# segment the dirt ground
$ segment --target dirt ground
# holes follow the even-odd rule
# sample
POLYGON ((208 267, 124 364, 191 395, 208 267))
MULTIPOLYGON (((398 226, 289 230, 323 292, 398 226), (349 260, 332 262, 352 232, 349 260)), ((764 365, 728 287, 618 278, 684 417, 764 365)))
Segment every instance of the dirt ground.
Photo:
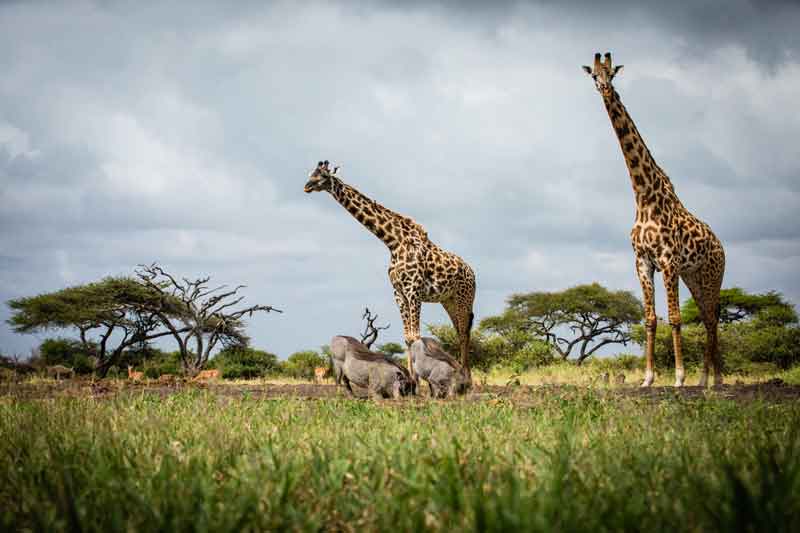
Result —
MULTIPOLYGON (((0 382, 0 399, 42 399, 91 397, 97 399, 109 399, 120 395, 155 394, 164 397, 183 391, 206 390, 224 398, 263 398, 267 399, 292 398, 313 400, 348 396, 345 390, 337 391, 334 384, 269 384, 257 383, 249 384, 217 382, 201 383, 178 381, 171 383, 148 382, 136 383, 119 380, 96 381, 73 379, 74 380, 27 382, 0 382)), ((754 384, 734 384, 704 389, 693 385, 679 389, 672 387, 652 387, 645 390, 634 385, 593 387, 595 391, 610 398, 623 397, 657 400, 678 399, 689 400, 710 397, 731 399, 740 402, 764 401, 777 403, 800 400, 800 386, 787 384, 778 379, 754 384)), ((545 395, 558 395, 575 393, 586 390, 586 386, 573 385, 509 386, 477 386, 463 398, 449 401, 509 401, 523 405, 545 395)), ((422 384, 422 397, 410 401, 429 401, 427 387, 422 384)), ((365 390, 356 390, 357 398, 368 398, 365 390)))

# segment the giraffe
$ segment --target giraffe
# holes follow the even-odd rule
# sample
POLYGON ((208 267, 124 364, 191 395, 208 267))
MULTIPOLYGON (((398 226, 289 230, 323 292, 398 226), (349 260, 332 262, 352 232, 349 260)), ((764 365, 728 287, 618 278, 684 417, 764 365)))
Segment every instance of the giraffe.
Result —
POLYGON ((721 243, 710 227, 688 211, 678 198, 667 174, 658 166, 612 84, 612 80, 622 69, 622 65, 612 66, 611 53, 605 53, 605 61, 601 61, 601 54, 596 53, 593 68, 583 66, 584 71, 591 76, 602 98, 621 147, 633 187, 636 204, 636 219, 630 236, 635 255, 637 274, 643 291, 645 311, 646 343, 645 347, 646 369, 643 387, 652 385, 654 378, 654 344, 657 321, 654 300, 654 271, 661 271, 667 297, 669 320, 671 326, 676 370, 675 387, 683 386, 685 374, 682 356, 680 307, 679 302, 679 278, 683 280, 697 303, 707 333, 704 354, 704 363, 699 385, 706 387, 710 368, 714 370, 714 385, 722 385, 721 359, 718 349, 719 296, 725 267, 725 253, 721 243))
POLYGON ((346 184, 336 175, 338 166, 331 171, 328 161, 320 161, 310 174, 304 188, 305 193, 326 191, 355 218, 386 245, 390 252, 389 278, 394 290, 394 298, 400 310, 403 325, 409 371, 413 380, 418 381, 413 369, 410 349, 412 344, 420 338, 420 312, 422 302, 441 303, 451 320, 458 335, 461 360, 469 376, 469 339, 474 316, 472 311, 475 293, 475 276, 471 267, 460 257, 444 250, 429 240, 427 233, 423 227, 412 219, 394 212, 367 197, 351 186, 346 184))

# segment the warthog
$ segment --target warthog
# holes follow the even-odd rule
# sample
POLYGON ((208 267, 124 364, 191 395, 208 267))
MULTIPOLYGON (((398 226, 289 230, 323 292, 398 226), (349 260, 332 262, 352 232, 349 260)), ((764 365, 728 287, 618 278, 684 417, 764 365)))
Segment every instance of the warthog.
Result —
POLYGON ((416 375, 428 382, 432 398, 442 398, 456 394, 464 394, 470 387, 471 381, 463 366, 458 361, 443 350, 441 344, 434 339, 423 336, 412 344, 411 349, 412 362, 416 375))
POLYGON ((62 365, 54 365, 52 366, 47 366, 46 370, 48 377, 53 377, 58 381, 63 375, 69 378, 74 377, 74 369, 66 367, 62 365))
POLYGON ((332 362, 334 367, 334 375, 337 386, 343 381, 352 396, 351 383, 368 389, 371 395, 375 397, 390 397, 397 398, 413 393, 413 382, 408 370, 383 354, 372 352, 363 344, 354 338, 346 336, 334 336, 331 341, 332 362))

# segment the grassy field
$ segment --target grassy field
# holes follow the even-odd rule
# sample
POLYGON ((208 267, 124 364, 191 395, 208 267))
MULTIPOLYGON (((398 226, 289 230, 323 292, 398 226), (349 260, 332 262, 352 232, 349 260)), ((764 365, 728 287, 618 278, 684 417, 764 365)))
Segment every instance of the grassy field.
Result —
POLYGON ((220 385, 211 388, 179 387, 169 390, 121 385, 101 396, 79 392, 72 394, 21 395, 10 386, 0 396, 0 529, 51 531, 241 531, 245 530, 332 531, 576 531, 581 530, 800 531, 800 402, 754 392, 746 396, 709 390, 686 395, 665 388, 658 394, 640 396, 608 387, 576 385, 500 388, 450 401, 415 399, 382 402, 334 397, 312 399, 259 397, 251 392, 270 385, 220 385))

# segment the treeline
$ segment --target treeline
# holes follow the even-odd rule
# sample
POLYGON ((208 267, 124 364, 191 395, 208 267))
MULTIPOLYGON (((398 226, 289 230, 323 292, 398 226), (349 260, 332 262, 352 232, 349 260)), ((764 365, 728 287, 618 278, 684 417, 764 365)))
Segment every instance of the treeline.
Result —
MULTIPOLYGON (((608 290, 598 284, 576 286, 561 292, 537 292, 512 295, 508 300, 506 309, 501 315, 485 318, 473 332, 471 352, 475 367, 484 370, 500 366, 519 372, 558 361, 573 361, 578 365, 597 353, 602 346, 617 344, 625 346, 632 342, 642 345, 646 334, 641 323, 643 312, 642 303, 629 292, 608 290)), ((800 331, 796 310, 778 293, 750 294, 738 287, 721 290, 719 341, 725 372, 746 373, 788 368, 800 362, 800 331)), ((689 367, 702 364, 706 330, 700 322, 696 303, 690 297, 681 308, 684 363, 689 367)), ((659 318, 655 349, 656 366, 661 368, 674 366, 671 326, 659 318)), ((449 351, 457 348, 455 331, 448 325, 428 325, 429 332, 439 338, 449 351)), ((642 363, 641 358, 623 353, 624 366, 642 363)))
MULTIPOLYGON (((205 369, 220 369, 223 379, 249 379, 273 377, 287 377, 299 379, 313 379, 315 368, 330 366, 329 347, 324 345, 318 350, 306 350, 295 352, 282 361, 275 354, 251 347, 231 346, 221 350, 205 364, 205 369)), ((45 339, 38 348, 32 351, 32 356, 24 361, 0 354, 0 367, 16 371, 21 374, 42 373, 48 366, 61 365, 71 369, 78 375, 90 375, 95 372, 96 361, 81 341, 62 337, 45 339)), ((145 376, 154 379, 164 375, 183 375, 182 358, 179 351, 165 351, 153 346, 143 348, 126 350, 106 373, 107 377, 125 377, 129 366, 135 370, 144 372, 145 376)), ((378 345, 378 351, 394 357, 404 351, 401 345, 392 342, 378 345)))
MULTIPOLYGON (((277 375, 308 379, 314 376, 314 368, 330 364, 327 349, 299 351, 281 362, 275 354, 251 347, 243 318, 257 312, 280 311, 264 304, 240 308, 242 287, 210 286, 210 278, 178 279, 155 264, 138 268, 133 277, 113 278, 8 302, 13 314, 8 322, 19 333, 59 330, 77 332, 76 338, 49 338, 39 347, 39 357, 25 363, 0 357, 0 365, 26 372, 41 366, 60 364, 74 369, 76 373, 117 374, 131 366, 153 377, 163 374, 193 375, 202 368, 219 368, 225 378, 252 378, 277 375), (157 339, 173 339, 178 350, 166 352, 153 347, 157 339)), ((482 319, 472 333, 471 361, 481 371, 501 366, 519 372, 563 360, 581 364, 616 345, 620 351, 631 343, 644 343, 643 304, 629 291, 612 291, 594 282, 555 292, 531 292, 510 295, 503 313, 482 319)), ((719 340, 726 372, 745 372, 790 367, 800 362, 800 331, 796 310, 778 293, 750 294, 739 288, 728 288, 721 291, 719 340)), ((690 366, 702 362, 705 334, 695 302, 691 298, 682 305, 684 361, 690 366)), ((655 353, 657 367, 669 367, 674 364, 670 326, 661 320, 657 331, 655 353)), ((428 325, 428 332, 439 339, 449 352, 458 353, 455 331, 450 325, 428 325)), ((386 326, 374 326, 376 316, 366 309, 362 318, 368 323, 360 338, 371 345, 386 326)), ((406 350, 398 343, 385 343, 376 349, 397 357, 406 350)), ((627 366, 638 360, 633 356, 624 358, 627 366)))

